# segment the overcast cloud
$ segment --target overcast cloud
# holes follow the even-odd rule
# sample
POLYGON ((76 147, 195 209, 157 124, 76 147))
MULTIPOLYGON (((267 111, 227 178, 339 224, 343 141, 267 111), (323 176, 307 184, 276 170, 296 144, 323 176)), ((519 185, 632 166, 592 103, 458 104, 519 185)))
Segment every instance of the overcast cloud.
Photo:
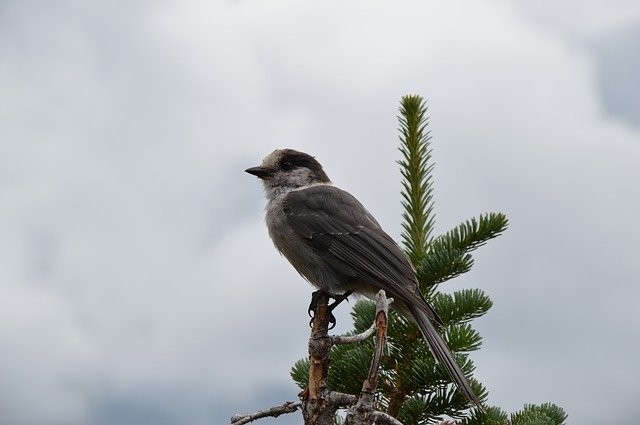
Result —
MULTIPOLYGON (((478 377, 490 391, 489 402, 512 412, 526 403, 555 402, 566 409, 573 424, 632 423, 640 373, 639 264, 640 92, 638 87, 640 11, 636 1, 552 1, 238 2, 169 1, 84 2, 4 1, 0 7, 0 372, 0 423, 13 425, 96 424, 225 424, 231 415, 295 399, 298 391, 288 375, 291 364, 304 355, 308 333, 306 307, 311 289, 273 249, 263 222, 263 197, 258 181, 242 172, 277 147, 295 147, 317 156, 334 182, 358 196, 395 238, 401 233, 396 117, 400 96, 415 92, 429 100, 435 162, 437 233, 484 211, 506 212, 511 224, 506 234, 477 251, 475 269, 442 289, 482 288, 494 299, 494 309, 476 323, 484 338, 484 348, 473 355, 478 377)), ((340 311, 338 331, 349 330, 348 306, 340 311)), ((299 424, 297 416, 262 423, 299 424)))

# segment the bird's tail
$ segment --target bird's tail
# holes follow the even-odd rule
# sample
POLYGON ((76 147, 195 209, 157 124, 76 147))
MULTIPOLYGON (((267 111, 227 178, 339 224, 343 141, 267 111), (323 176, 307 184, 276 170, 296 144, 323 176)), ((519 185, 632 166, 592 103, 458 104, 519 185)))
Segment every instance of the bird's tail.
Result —
POLYGON ((413 316, 424 336, 436 360, 444 366, 447 372, 460 391, 473 403, 479 408, 483 409, 482 403, 476 395, 470 385, 469 382, 461 370, 449 348, 446 343, 436 329, 426 313, 422 311, 419 307, 412 307, 410 309, 413 316))

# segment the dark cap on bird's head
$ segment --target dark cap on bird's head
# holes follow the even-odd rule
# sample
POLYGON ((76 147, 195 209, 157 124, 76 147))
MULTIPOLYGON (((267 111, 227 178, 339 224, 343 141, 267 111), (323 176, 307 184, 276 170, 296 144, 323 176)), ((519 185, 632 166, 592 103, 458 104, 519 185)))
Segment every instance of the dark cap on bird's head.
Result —
POLYGON ((265 185, 278 186, 300 187, 316 183, 330 183, 330 180, 324 171, 320 163, 311 155, 291 149, 280 149, 274 151, 265 158, 260 166, 249 168, 244 171, 263 180, 265 185))

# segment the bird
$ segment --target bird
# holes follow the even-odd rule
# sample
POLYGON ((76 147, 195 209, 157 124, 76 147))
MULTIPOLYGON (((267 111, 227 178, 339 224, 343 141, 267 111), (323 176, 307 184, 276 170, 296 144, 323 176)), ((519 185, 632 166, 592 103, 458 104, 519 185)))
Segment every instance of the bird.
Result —
POLYGON ((420 292, 415 271, 403 250, 383 229, 371 213, 351 194, 333 185, 320 163, 312 155, 288 148, 275 150, 264 158, 261 165, 244 170, 262 181, 267 200, 265 219, 269 235, 278 251, 287 259, 300 275, 315 287, 331 294, 356 294, 371 298, 381 289, 394 299, 391 307, 417 324, 436 360, 443 365, 452 380, 469 401, 482 410, 482 405, 438 330, 443 324, 442 320, 420 292))

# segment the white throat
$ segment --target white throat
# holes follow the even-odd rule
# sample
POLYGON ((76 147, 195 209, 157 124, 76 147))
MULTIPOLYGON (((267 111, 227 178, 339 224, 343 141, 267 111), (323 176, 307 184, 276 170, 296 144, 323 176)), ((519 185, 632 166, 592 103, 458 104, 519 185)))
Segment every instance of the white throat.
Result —
POLYGON ((302 190, 311 187, 322 185, 332 185, 332 182, 320 182, 316 183, 312 183, 307 185, 301 186, 285 186, 277 185, 279 186, 264 185, 265 195, 268 201, 271 202, 284 195, 292 191, 302 190))

